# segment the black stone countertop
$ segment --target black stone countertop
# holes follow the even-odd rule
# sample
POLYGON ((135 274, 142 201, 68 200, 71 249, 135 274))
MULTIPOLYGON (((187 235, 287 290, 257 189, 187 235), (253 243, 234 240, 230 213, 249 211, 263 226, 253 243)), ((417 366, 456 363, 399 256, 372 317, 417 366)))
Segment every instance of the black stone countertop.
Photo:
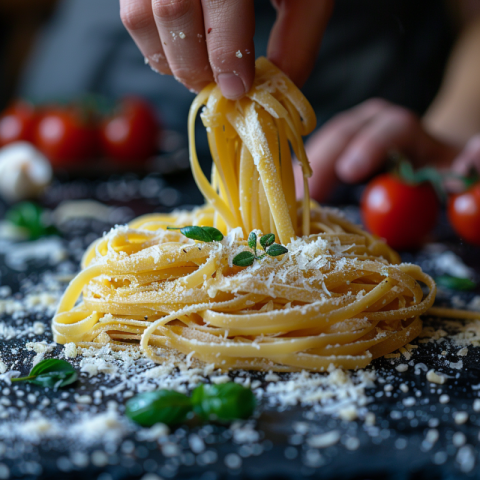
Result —
MULTIPOLYGON (((378 381, 366 391, 370 401, 366 409, 375 415, 375 422, 362 419, 349 422, 318 411, 311 407, 280 407, 261 403, 255 418, 249 424, 255 433, 251 438, 237 439, 228 426, 190 424, 173 430, 161 441, 138 440, 135 430, 127 431, 114 450, 110 444, 92 441, 80 448, 74 439, 54 438, 31 442, 26 434, 21 438, 2 438, 2 423, 14 421, 22 422, 48 398, 42 411, 47 418, 64 420, 92 408, 99 412, 106 411, 110 397, 106 395, 93 407, 75 403, 74 396, 91 394, 99 386, 83 374, 78 382, 64 392, 47 391, 33 385, 18 384, 13 388, 0 381, 0 402, 11 415, 0 419, 0 478, 117 480, 128 479, 156 480, 163 478, 214 480, 227 479, 293 479, 308 478, 337 479, 391 479, 480 477, 479 454, 480 413, 472 409, 480 388, 480 347, 469 347, 467 356, 457 357, 458 346, 453 346, 448 341, 421 344, 413 352, 410 360, 400 358, 375 360, 369 369, 375 369, 378 381), (311 441, 313 436, 334 431, 340 440, 326 448, 315 448, 311 441), (444 385, 429 384, 425 376, 425 368, 445 373, 451 377, 444 385), (455 412, 467 412, 468 418, 465 423, 455 423, 455 412), (464 366, 460 369, 448 367, 448 361, 456 362, 461 358, 464 366), (408 371, 398 372, 396 366, 410 363, 408 371), (164 443, 175 445, 176 455, 170 454, 164 443), (195 447, 191 440, 199 438, 204 447, 195 447), (68 406, 59 412, 58 401, 64 401, 68 406), (449 395, 448 403, 440 403, 441 395, 449 395), (28 403, 31 392, 37 397, 34 403, 28 403), (438 441, 428 443, 436 434, 431 431, 438 431, 438 441), (408 391, 401 390, 400 384, 407 385, 408 391)), ((44 199, 44 204, 53 207, 65 198, 95 198, 117 206, 115 222, 127 221, 135 215, 152 210, 164 211, 181 204, 198 202, 196 195, 191 198, 180 189, 184 180, 173 177, 166 181, 153 176, 142 180, 133 175, 102 181, 79 181, 55 184, 44 199), (152 189, 148 197, 142 193, 142 185, 152 189), (161 191, 166 202, 159 201, 161 191)), ((62 242, 69 254, 68 259, 54 266, 46 260, 30 260, 26 271, 18 271, 9 267, 8 250, 0 250, 0 285, 9 285, 13 292, 25 293, 44 277, 45 272, 64 273, 73 272, 77 267, 80 253, 88 242, 109 228, 106 223, 95 221, 74 221, 63 234, 62 242)), ((8 365, 18 359, 16 369, 28 372, 32 355, 20 347, 32 338, 5 339, 0 332, 1 359, 8 365)), ((480 273, 479 250, 462 244, 453 237, 443 221, 435 238, 480 273)), ((405 253, 402 259, 418 263, 429 273, 436 274, 432 259, 437 254, 427 250, 419 253, 405 253)), ((50 322, 50 317, 36 313, 28 314, 20 319, 4 313, 0 317, 0 323, 25 326, 36 321, 50 322)), ((451 304, 452 292, 444 292, 439 298, 439 304, 451 304)), ((478 292, 455 294, 458 299, 468 302, 478 292)), ((426 319, 426 325, 448 329, 441 321, 426 319)), ((52 340, 48 328, 44 334, 35 337, 33 341, 52 340)), ((63 349, 59 345, 47 356, 54 356, 63 349)), ((256 374, 255 378, 266 384, 263 374, 256 374)), ((347 208, 348 214, 356 214, 355 208, 347 208)))

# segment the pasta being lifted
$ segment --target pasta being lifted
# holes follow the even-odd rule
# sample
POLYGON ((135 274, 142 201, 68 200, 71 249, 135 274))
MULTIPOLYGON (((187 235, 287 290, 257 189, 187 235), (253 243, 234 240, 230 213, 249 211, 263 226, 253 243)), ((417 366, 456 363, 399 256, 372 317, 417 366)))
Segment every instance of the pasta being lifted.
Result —
POLYGON ((170 215, 149 215, 136 219, 128 226, 116 228, 93 244, 84 255, 81 271, 66 290, 52 325, 55 340, 60 343, 73 342, 80 346, 100 346, 107 343, 118 349, 136 346, 154 361, 161 363, 167 350, 173 349, 224 369, 242 368, 281 371, 313 370, 324 371, 330 366, 361 369, 373 360, 412 341, 422 329, 420 316, 432 306, 435 295, 435 282, 415 265, 399 263, 399 256, 384 243, 346 220, 341 215, 310 201, 306 179, 311 174, 301 136, 310 133, 315 125, 315 115, 307 100, 287 77, 263 57, 256 61, 256 80, 245 99, 234 101, 225 99, 215 84, 208 85, 194 100, 189 115, 190 160, 194 176, 207 204, 190 212, 175 212, 170 215), (276 257, 267 256, 245 268, 234 266, 231 260, 239 253, 249 249, 246 239, 250 231, 275 234, 277 241, 287 247, 289 253, 276 257), (202 107, 201 119, 206 128, 214 164, 210 183, 200 168, 195 149, 195 118, 202 107), (222 241, 195 242, 166 226, 182 227, 188 225, 214 226, 226 235, 222 241), (297 203, 293 178, 291 148, 301 163, 305 181, 304 200, 297 203), (425 296, 419 282, 427 286, 430 292, 425 296), (83 302, 75 305, 83 291, 83 302))

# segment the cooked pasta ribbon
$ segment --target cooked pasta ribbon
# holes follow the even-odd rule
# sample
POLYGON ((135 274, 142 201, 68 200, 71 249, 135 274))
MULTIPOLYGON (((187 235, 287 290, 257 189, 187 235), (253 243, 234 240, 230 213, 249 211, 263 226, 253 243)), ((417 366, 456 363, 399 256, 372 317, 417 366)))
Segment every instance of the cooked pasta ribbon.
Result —
POLYGON ((412 341, 423 329, 420 317, 433 305, 436 283, 417 266, 399 263, 399 256, 382 241, 354 225, 336 211, 320 206, 309 199, 307 179, 311 173, 301 137, 313 131, 316 121, 312 107, 287 76, 263 57, 256 61, 256 79, 246 98, 237 101, 225 100, 216 84, 208 85, 193 101, 188 120, 191 168, 196 182, 207 203, 195 210, 142 216, 126 226, 117 227, 93 244, 85 253, 81 271, 68 287, 52 323, 55 341, 62 344, 73 342, 80 346, 101 346, 107 344, 120 350, 134 345, 155 362, 162 363, 166 351, 175 350, 225 370, 238 368, 279 371, 325 371, 331 366, 352 369, 365 367, 373 359, 387 354, 412 341), (267 256, 245 268, 236 267, 231 260, 239 253, 249 249, 246 239, 251 230, 259 234, 274 233, 277 241, 288 247, 288 253, 278 257, 267 256), (213 167, 210 182, 200 167, 195 146, 195 121, 199 113, 205 127, 213 160, 213 167), (168 226, 182 227, 189 225, 214 226, 226 236, 221 242, 202 243, 188 239, 176 230, 166 230, 168 226), (292 165, 292 154, 300 161, 306 186, 302 202, 297 202, 292 165), (429 294, 423 294, 421 284, 428 288, 429 294))

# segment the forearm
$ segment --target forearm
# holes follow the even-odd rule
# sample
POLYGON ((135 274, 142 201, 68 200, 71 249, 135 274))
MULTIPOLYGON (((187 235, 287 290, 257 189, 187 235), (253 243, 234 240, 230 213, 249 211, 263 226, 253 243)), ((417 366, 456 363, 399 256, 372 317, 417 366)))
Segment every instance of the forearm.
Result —
POLYGON ((433 134, 446 141, 462 147, 473 135, 480 133, 480 15, 467 25, 452 53, 440 92, 423 119, 426 128, 433 134))

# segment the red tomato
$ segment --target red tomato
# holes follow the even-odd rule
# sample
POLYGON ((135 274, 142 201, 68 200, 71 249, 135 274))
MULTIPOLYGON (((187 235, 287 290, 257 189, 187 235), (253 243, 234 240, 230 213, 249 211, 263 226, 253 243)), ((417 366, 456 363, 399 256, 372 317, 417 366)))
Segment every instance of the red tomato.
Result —
POLYGON ((472 244, 480 246, 480 183, 478 183, 463 193, 453 195, 449 197, 447 211, 449 220, 457 234, 472 244))
POLYGON ((420 246, 436 223, 439 211, 439 202, 432 186, 428 182, 417 185, 410 185, 405 183, 399 178, 390 174, 382 174, 371 181, 364 192, 361 203, 361 208, 363 220, 368 230, 380 237, 384 238, 391 247, 397 249, 406 249, 420 246))
POLYGON ((47 109, 39 121, 35 133, 35 142, 38 148, 47 156, 54 167, 62 167, 88 160, 98 155, 98 133, 92 123, 83 118, 80 110, 73 107, 64 109, 59 107, 47 109))
POLYGON ((125 98, 121 101, 120 108, 118 112, 103 123, 101 130, 101 136, 103 151, 106 156, 122 163, 128 163, 134 161, 143 161, 154 155, 158 148, 159 123, 156 117, 156 113, 151 105, 141 98, 131 96, 125 98))
POLYGON ((16 141, 24 141, 33 142, 35 126, 37 122, 37 114, 35 108, 30 103, 21 100, 17 100, 9 107, 4 111, 0 117, 0 147, 16 141))

